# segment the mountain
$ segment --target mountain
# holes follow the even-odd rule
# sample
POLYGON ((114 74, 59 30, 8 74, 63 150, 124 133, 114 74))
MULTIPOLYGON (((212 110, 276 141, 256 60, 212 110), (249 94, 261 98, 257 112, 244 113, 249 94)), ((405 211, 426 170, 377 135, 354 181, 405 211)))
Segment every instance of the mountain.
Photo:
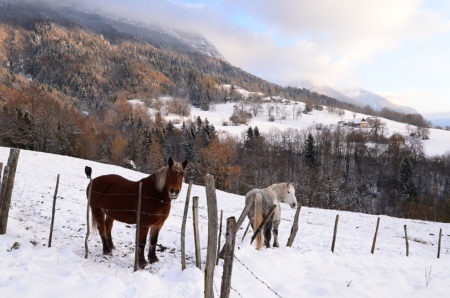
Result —
POLYGON ((361 106, 368 105, 374 109, 378 111, 384 108, 388 108, 395 111, 403 113, 418 113, 415 109, 405 106, 395 104, 391 102, 385 98, 381 96, 366 90, 359 88, 350 88, 342 90, 345 95, 357 101, 361 106))
POLYGON ((76 24, 103 35, 107 38, 121 36, 123 37, 128 36, 147 41, 157 48, 192 54, 197 54, 206 55, 218 59, 225 60, 218 50, 207 40, 202 36, 198 34, 184 32, 170 28, 150 24, 138 23, 132 20, 110 16, 101 15, 91 12, 84 12, 73 7, 53 5, 49 6, 48 4, 37 2, 5 1, 0 3, 2 8, 0 12, 0 19, 4 21, 16 21, 17 17, 21 17, 23 23, 35 22, 41 20, 50 20, 72 25, 76 24))
POLYGON ((395 104, 383 97, 372 92, 359 88, 347 88, 342 90, 338 90, 316 81, 308 80, 302 80, 298 81, 295 81, 289 84, 291 86, 308 89, 337 99, 341 101, 363 107, 367 105, 379 112, 383 108, 388 108, 395 111, 403 113, 418 113, 415 109, 408 107, 395 104))

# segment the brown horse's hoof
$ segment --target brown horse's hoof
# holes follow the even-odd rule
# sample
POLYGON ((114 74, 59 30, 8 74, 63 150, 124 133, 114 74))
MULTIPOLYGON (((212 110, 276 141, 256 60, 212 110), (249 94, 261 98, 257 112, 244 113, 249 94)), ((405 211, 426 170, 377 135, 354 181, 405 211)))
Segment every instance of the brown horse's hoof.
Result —
POLYGON ((144 269, 148 263, 148 262, 144 260, 145 261, 140 261, 138 265, 138 266, 140 269, 144 269))
POLYGON ((110 250, 103 250, 103 255, 108 256, 112 256, 112 251, 110 250))
POLYGON ((151 265, 152 264, 156 262, 159 262, 159 259, 156 257, 149 259, 151 265))

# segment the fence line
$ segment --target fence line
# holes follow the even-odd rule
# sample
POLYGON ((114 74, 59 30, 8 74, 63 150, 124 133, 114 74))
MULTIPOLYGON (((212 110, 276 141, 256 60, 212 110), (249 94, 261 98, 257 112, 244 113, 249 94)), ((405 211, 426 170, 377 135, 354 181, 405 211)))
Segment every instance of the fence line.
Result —
POLYGON ((233 257, 249 272, 261 283, 264 285, 272 292, 277 296, 281 298, 282 296, 280 295, 274 290, 265 282, 260 278, 251 270, 238 258, 235 256, 233 257))

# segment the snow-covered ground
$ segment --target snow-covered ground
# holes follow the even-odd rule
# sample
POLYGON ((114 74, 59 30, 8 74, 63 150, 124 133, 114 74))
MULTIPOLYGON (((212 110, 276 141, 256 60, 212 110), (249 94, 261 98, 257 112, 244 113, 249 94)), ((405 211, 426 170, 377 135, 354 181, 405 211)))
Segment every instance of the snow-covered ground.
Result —
MULTIPOLYGON (((156 252, 161 261, 133 274, 135 226, 116 222, 113 229, 113 237, 117 248, 111 257, 103 258, 99 234, 90 235, 90 256, 84 260, 84 248, 86 200, 84 192, 88 181, 84 175, 84 168, 87 164, 93 168, 93 176, 115 173, 137 180, 145 174, 114 166, 68 157, 21 150, 13 195, 7 234, 0 236, 0 297, 203 297, 203 273, 195 267, 192 219, 189 213, 187 228, 187 270, 181 272, 180 257, 180 230, 187 185, 183 185, 180 197, 175 201, 169 217, 160 233, 159 243, 168 249, 156 252), (61 176, 58 197, 52 248, 47 247, 53 193, 58 172, 61 176), (16 249, 10 249, 16 241, 21 245, 16 249)), ((299 232, 292 248, 285 248, 295 211, 282 204, 282 219, 279 232, 281 248, 256 251, 249 243, 249 236, 241 243, 243 229, 238 230, 235 253, 238 260, 234 261, 231 297, 277 297, 272 291, 253 276, 247 268, 281 297, 323 296, 334 297, 447 297, 450 290, 449 274, 450 268, 450 224, 401 219, 382 215, 375 254, 371 256, 370 251, 377 216, 355 213, 302 207, 300 217, 299 232), (340 215, 335 253, 329 252, 336 213, 340 215), (408 226, 410 257, 405 257, 404 223, 408 226), (441 259, 436 258, 439 228, 443 229, 441 259), (425 271, 431 268, 431 280, 426 287, 425 271)), ((224 220, 231 215, 238 217, 243 206, 243 196, 217 191, 218 209, 224 209, 224 220)), ((203 263, 206 255, 207 233, 207 214, 204 187, 195 185, 191 195, 200 196, 200 231, 203 263)), ((222 260, 215 272, 215 288, 220 291, 222 260)), ((9 150, 0 146, 0 162, 6 163, 9 150)))
MULTIPOLYGON (((304 102, 269 102, 265 101, 262 105, 261 111, 256 116, 251 118, 247 125, 231 126, 230 116, 233 114, 234 106, 238 103, 227 103, 212 105, 209 111, 204 111, 198 108, 191 106, 191 115, 185 118, 175 114, 169 114, 164 118, 175 121, 180 127, 183 120, 194 119, 199 116, 203 119, 207 118, 209 122, 213 124, 218 131, 223 131, 235 136, 240 136, 247 131, 249 125, 253 127, 257 126, 261 132, 266 133, 275 131, 283 131, 289 129, 304 129, 313 128, 317 125, 336 127, 339 121, 352 122, 359 123, 362 119, 366 119, 370 116, 345 110, 342 110, 343 114, 331 113, 324 107, 323 111, 314 110, 307 114, 299 113, 297 117, 297 110, 304 110, 305 106, 304 102), (271 114, 276 118, 274 122, 269 121, 268 110, 272 110, 271 114)), ((423 141, 423 148, 425 153, 430 156, 439 154, 450 153, 450 131, 438 129, 429 128, 429 140, 423 141)), ((385 124, 384 135, 389 136, 395 133, 399 133, 409 139, 408 126, 407 124, 379 117, 380 121, 385 124)), ((142 101, 138 99, 128 101, 133 104, 143 105, 142 101)), ((246 96, 245 89, 236 89, 246 96)), ((157 110, 149 109, 150 114, 155 114, 157 110)), ((170 101, 170 97, 164 97, 164 101, 170 101)), ((360 128, 364 130, 369 130, 369 128, 360 128)))

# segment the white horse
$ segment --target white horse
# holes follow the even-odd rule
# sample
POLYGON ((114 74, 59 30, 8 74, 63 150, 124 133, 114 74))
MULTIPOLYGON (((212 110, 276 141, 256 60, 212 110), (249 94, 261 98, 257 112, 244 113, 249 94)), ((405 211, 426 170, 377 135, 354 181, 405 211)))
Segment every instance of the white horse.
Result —
POLYGON ((289 204, 292 208, 296 208, 297 204, 297 200, 295 196, 295 189, 292 183, 280 183, 278 184, 274 184, 264 189, 253 189, 247 193, 245 201, 246 205, 249 200, 255 200, 247 215, 252 225, 254 232, 262 222, 263 218, 269 213, 270 209, 273 205, 277 206, 273 214, 256 238, 256 248, 259 249, 262 247, 262 237, 264 237, 264 243, 268 248, 270 247, 271 233, 271 228, 274 236, 273 247, 279 247, 278 238, 278 228, 280 221, 280 206, 279 202, 283 202, 289 204))

